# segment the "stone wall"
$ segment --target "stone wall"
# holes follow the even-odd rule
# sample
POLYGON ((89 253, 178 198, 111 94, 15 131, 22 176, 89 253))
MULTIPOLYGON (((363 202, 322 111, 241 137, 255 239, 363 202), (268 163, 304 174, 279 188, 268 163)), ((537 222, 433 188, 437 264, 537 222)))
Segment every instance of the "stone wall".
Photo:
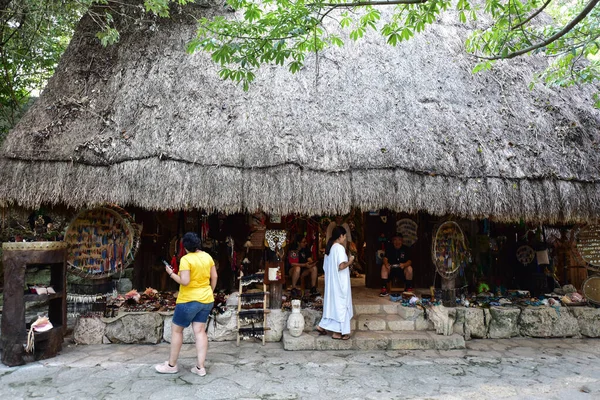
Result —
POLYGON ((600 309, 588 307, 553 307, 542 306, 538 307, 492 307, 488 309, 472 308, 456 308, 457 317, 454 326, 454 332, 463 335, 467 340, 473 338, 490 338, 494 339, 509 338, 519 336, 541 338, 576 337, 600 337, 600 309))
MULTIPOLYGON (((488 309, 459 307, 449 310, 454 320, 453 332, 461 335, 467 340, 474 338, 486 338, 499 339, 519 336, 541 338, 574 337, 600 337, 600 309, 588 307, 542 307, 492 307, 488 309)), ((79 318, 74 329, 74 340, 81 344, 116 343, 150 343, 155 344, 163 340, 170 343, 172 315, 159 313, 144 313, 140 314, 123 314, 116 318, 79 318)), ((210 341, 231 341, 236 340, 237 321, 234 308, 221 315, 214 321, 210 321, 207 333, 210 341)), ((267 326, 271 329, 266 332, 266 342, 280 342, 288 321, 289 311, 271 310, 267 318, 267 326)), ((406 319, 415 319, 423 322, 415 329, 432 330, 433 326, 425 317, 423 311, 415 308, 399 307, 399 315, 406 319)), ((320 311, 302 309, 305 322, 305 333, 314 330, 322 315, 320 311)), ((194 336, 190 326, 184 332, 184 343, 194 343, 194 336)))
MULTIPOLYGON (((121 314, 115 318, 78 318, 74 328, 74 340, 80 344, 119 343, 137 343, 156 344, 162 340, 171 343, 171 335, 172 313, 132 313, 130 314, 121 314)), ((237 339, 237 322, 235 309, 231 308, 223 314, 217 316, 216 320, 209 320, 207 334, 210 341, 233 341, 237 339)), ((267 326, 271 329, 267 331, 265 341, 270 342, 276 342, 281 341, 284 329, 286 329, 289 311, 271 310, 267 317, 267 326)), ((301 311, 305 318, 305 332, 314 330, 320 320, 322 313, 318 311, 305 309, 301 311)), ((194 335, 191 326, 184 330, 183 343, 195 343, 194 335)))

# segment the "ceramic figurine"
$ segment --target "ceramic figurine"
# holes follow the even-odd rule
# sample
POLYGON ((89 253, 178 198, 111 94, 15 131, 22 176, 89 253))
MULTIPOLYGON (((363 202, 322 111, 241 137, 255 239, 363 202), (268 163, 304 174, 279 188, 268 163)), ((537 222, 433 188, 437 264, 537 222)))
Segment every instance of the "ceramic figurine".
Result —
POLYGON ((296 299, 291 301, 292 305, 292 312, 289 317, 287 322, 287 326, 290 334, 294 337, 299 337, 303 333, 305 322, 304 317, 301 313, 301 300, 296 299))

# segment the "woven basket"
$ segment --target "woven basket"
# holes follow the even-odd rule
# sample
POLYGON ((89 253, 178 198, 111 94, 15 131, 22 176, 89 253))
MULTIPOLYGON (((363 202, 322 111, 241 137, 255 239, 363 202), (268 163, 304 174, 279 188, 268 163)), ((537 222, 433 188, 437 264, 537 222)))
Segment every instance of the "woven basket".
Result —
POLYGON ((588 269, 600 272, 600 225, 588 225, 578 230, 576 247, 579 254, 588 265, 588 269))
POLYGON ((586 299, 591 303, 596 305, 600 305, 600 275, 593 275, 584 281, 582 287, 582 291, 586 299))

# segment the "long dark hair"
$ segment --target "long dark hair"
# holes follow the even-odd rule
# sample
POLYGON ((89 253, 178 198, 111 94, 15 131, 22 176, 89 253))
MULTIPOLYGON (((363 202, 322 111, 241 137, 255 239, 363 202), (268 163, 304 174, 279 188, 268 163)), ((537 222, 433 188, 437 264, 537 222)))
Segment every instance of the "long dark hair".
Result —
POLYGON ((333 230, 330 238, 326 246, 325 255, 329 255, 331 249, 335 241, 341 236, 347 233, 345 229, 341 226, 336 226, 333 230))
POLYGON ((299 250, 300 248, 300 244, 305 237, 305 236, 301 234, 297 234, 295 237, 295 241, 294 244, 295 250, 299 250))

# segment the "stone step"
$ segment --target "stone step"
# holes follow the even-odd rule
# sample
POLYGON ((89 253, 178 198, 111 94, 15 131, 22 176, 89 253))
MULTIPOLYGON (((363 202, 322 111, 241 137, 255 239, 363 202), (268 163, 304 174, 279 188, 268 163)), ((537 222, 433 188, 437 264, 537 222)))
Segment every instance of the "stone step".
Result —
POLYGON ((405 319, 397 314, 360 314, 356 319, 356 325, 355 330, 364 331, 415 331, 415 321, 405 319))
POLYGON ((354 316, 351 322, 351 331, 358 331, 367 330, 372 331, 388 331, 434 330, 432 322, 426 319, 423 309, 415 307, 407 307, 400 304, 390 302, 390 304, 379 305, 375 304, 363 305, 354 305, 354 316))
POLYGON ((285 350, 295 351, 302 350, 440 350, 461 349, 465 349, 465 342, 463 337, 457 334, 448 336, 438 335, 434 332, 426 331, 396 332, 388 331, 357 331, 352 334, 350 340, 334 340, 329 335, 325 336, 319 336, 316 332, 304 333, 298 337, 294 337, 289 334, 289 331, 284 330, 282 342, 285 350))
POLYGON ((353 304, 353 313, 355 317, 365 314, 373 315, 374 314, 386 314, 399 315, 406 319, 414 318, 416 315, 423 314, 423 310, 421 308, 405 306, 398 302, 390 302, 386 304, 353 304))

